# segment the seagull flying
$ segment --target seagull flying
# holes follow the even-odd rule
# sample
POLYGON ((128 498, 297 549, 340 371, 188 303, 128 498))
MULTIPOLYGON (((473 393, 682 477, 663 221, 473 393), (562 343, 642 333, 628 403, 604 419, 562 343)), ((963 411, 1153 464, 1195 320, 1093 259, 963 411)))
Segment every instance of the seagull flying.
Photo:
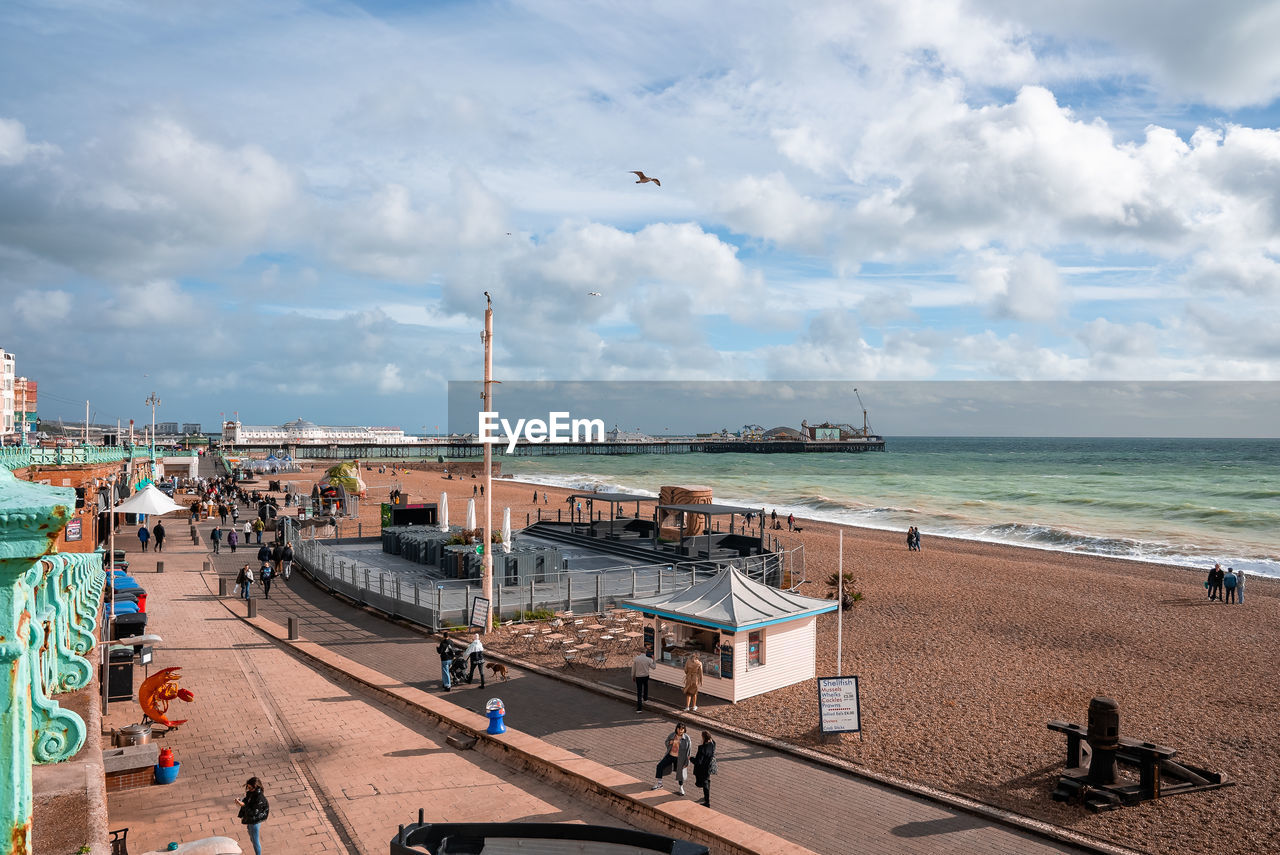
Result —
POLYGON ((662 182, 657 178, 647 176, 641 171, 630 171, 634 174, 638 176, 638 180, 635 183, 639 184, 651 182, 660 187, 662 182))
POLYGON ((600 297, 602 296, 601 292, 595 291, 589 291, 586 296, 593 297, 600 297))

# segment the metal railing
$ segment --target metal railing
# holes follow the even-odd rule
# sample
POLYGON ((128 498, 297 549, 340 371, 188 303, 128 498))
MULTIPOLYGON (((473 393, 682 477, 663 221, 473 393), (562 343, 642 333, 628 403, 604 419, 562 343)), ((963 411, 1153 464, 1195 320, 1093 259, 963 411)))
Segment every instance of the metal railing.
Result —
MULTIPOLYGON (((616 606, 623 600, 686 589, 729 566, 736 566, 752 579, 777 587, 794 588, 804 577, 803 544, 789 550, 715 562, 699 561, 672 562, 612 570, 557 570, 540 575, 539 580, 510 586, 495 577, 493 611, 496 621, 525 621, 556 612, 597 613, 616 606)), ((362 562, 348 552, 313 537, 302 538, 295 520, 285 519, 285 538, 295 544, 295 559, 329 587, 355 601, 435 630, 442 626, 465 626, 469 620, 472 600, 480 595, 480 580, 435 578, 417 582, 389 569, 362 562)), ((425 564, 422 573, 432 572, 425 564)))
POLYGON ((62 708, 54 696, 86 688, 92 679, 95 632, 105 577, 102 553, 48 554, 52 536, 61 530, 75 501, 74 490, 18 481, 6 467, 0 470, 0 655, 9 676, 0 699, 0 760, 8 773, 0 777, 0 822, 13 832, 10 851, 31 851, 32 765, 61 762, 74 757, 86 738, 86 723, 76 712, 62 708))
MULTIPOLYGON (((0 468, 11 470, 34 465, 73 465, 114 463, 138 457, 150 457, 150 450, 144 447, 127 447, 82 445, 76 446, 49 448, 34 446, 16 446, 0 448, 0 468)), ((173 452, 164 456, 182 456, 196 452, 173 452)))

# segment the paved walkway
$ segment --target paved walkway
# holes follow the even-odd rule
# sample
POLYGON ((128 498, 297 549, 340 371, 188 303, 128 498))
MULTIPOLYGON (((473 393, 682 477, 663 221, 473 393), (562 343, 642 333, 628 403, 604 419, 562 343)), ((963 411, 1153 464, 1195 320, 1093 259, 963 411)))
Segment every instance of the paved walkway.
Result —
MULTIPOLYGON (((619 818, 587 806, 581 799, 530 774, 519 773, 475 751, 459 751, 445 744, 445 733, 360 696, 301 665, 295 657, 234 616, 209 592, 202 572, 206 547, 192 548, 184 520, 174 518, 164 554, 142 554, 130 530, 120 540, 130 552, 131 572, 148 592, 148 630, 162 635, 151 669, 183 666, 182 686, 196 692, 193 704, 174 702, 172 716, 190 721, 158 742, 172 749, 183 767, 175 784, 113 793, 107 798, 111 828, 129 827, 129 851, 163 850, 169 842, 221 835, 236 838, 247 853, 252 851, 234 803, 249 776, 262 777, 271 805, 270 819, 262 826, 263 850, 271 855, 319 855, 323 853, 385 853, 398 825, 415 821, 419 809, 461 821, 575 821, 619 825, 619 818), (164 574, 154 573, 157 558, 165 562, 164 574)), ((112 702, 104 727, 117 728, 140 720, 136 702, 112 702)))
MULTIPOLYGON (((1006 853, 1022 855, 1087 851, 1044 839, 764 747, 716 734, 720 774, 714 779, 712 805, 717 810, 818 852, 842 855, 853 852, 900 853, 1006 853)), ((501 696, 507 709, 507 725, 642 780, 650 780, 675 714, 635 713, 632 704, 513 666, 510 681, 463 687, 442 697, 477 712, 489 697, 501 696)), ((300 618, 302 636, 404 684, 439 692, 439 667, 432 640, 333 598, 296 573, 290 582, 273 584, 270 600, 259 599, 259 614, 283 626, 291 615, 300 618)), ((254 561, 255 545, 231 555, 226 549, 213 559, 220 575, 231 579, 242 564, 254 561)), ((689 727, 695 733, 701 728, 695 720, 689 727)))

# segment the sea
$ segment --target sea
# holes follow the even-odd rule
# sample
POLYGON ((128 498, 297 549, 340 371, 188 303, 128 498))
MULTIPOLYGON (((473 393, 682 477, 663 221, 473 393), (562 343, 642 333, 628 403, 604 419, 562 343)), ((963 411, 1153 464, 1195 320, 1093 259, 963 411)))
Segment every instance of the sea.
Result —
POLYGON ((1280 439, 887 437, 887 451, 852 454, 792 454, 574 455, 502 458, 503 475, 531 483, 654 495, 661 485, 707 485, 717 500, 837 523, 899 531, 915 524, 925 537, 936 535, 1163 563, 1204 570, 1216 563, 1280 579, 1280 439))

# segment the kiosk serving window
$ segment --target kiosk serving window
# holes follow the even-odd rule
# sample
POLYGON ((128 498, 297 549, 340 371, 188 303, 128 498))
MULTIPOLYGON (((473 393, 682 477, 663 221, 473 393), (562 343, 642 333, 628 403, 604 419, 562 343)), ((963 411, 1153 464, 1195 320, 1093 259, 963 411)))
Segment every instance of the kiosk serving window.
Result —
POLYGON ((762 630, 756 630, 749 633, 748 642, 748 649, 747 668, 760 667, 764 662, 764 651, 763 638, 764 634, 762 630))
POLYGON ((661 651, 659 662, 681 668, 689 657, 695 656, 702 661, 705 676, 721 677, 720 634, 718 630, 671 621, 667 621, 660 627, 661 651))

